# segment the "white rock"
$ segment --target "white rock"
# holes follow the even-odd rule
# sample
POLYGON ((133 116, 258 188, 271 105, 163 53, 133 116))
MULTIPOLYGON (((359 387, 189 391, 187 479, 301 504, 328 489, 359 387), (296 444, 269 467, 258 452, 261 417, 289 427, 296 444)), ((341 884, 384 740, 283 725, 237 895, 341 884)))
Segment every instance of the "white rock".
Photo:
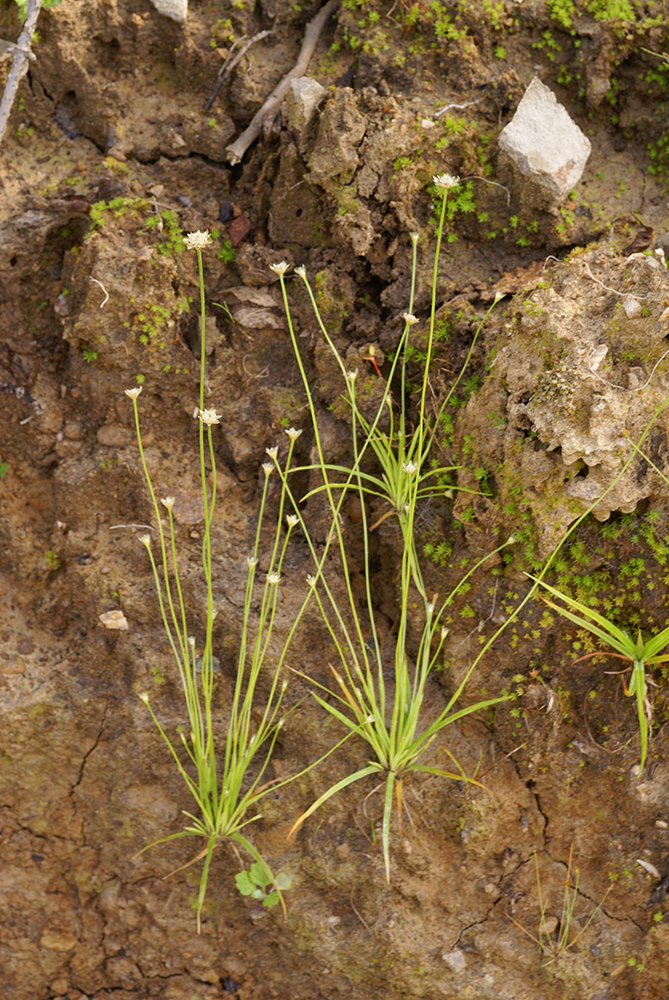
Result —
POLYGON ((457 948, 447 953, 442 953, 442 958, 454 974, 461 974, 466 968, 466 961, 464 953, 459 949, 457 948))
POLYGON ((636 318, 641 315, 642 311, 641 303, 636 299, 631 297, 623 299, 623 307, 628 319, 636 318))
POLYGON ((118 610, 114 610, 99 615, 99 619, 104 626, 108 629, 113 630, 125 631, 128 630, 128 623, 122 611, 118 610))
POLYGON ((528 87, 511 122, 504 128, 499 137, 499 146, 510 158, 523 175, 541 187, 547 195, 551 204, 556 207, 579 181, 591 151, 590 142, 562 105, 558 104, 554 93, 535 76, 528 87))
POLYGON ((188 0, 149 0, 158 12, 180 24, 184 24, 187 18, 188 10, 188 0))
POLYGON ((291 80, 291 88, 284 103, 284 112, 288 126, 295 131, 302 137, 317 111, 319 105, 328 95, 326 88, 312 78, 305 76, 291 80))

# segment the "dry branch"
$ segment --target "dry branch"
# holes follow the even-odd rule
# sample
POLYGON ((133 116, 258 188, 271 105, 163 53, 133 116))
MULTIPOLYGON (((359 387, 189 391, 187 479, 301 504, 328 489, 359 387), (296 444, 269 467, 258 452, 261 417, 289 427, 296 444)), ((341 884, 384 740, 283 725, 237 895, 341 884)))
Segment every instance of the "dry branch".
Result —
POLYGON ((226 150, 230 162, 233 166, 241 161, 247 149, 260 134, 265 117, 276 113, 287 94, 292 80, 304 76, 319 38, 327 21, 338 5, 340 0, 328 0, 306 27, 303 43, 295 66, 279 83, 256 114, 247 128, 226 150))
POLYGON ((8 78, 0 107, 0 143, 2 142, 16 94, 21 80, 26 73, 30 62, 35 59, 30 47, 35 31, 42 0, 28 0, 26 16, 21 34, 13 50, 13 64, 8 78))

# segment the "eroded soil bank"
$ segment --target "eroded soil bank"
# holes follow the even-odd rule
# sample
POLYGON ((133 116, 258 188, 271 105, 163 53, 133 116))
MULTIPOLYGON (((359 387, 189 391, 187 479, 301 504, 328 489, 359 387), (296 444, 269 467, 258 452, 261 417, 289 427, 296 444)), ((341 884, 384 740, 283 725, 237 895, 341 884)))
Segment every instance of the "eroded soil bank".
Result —
MULTIPOLYGON (((198 866, 162 879, 194 856, 193 844, 181 841, 135 856, 146 843, 179 830, 190 800, 138 693, 145 690, 170 733, 186 721, 144 551, 136 537, 152 519, 124 388, 140 384, 147 461, 160 495, 173 494, 186 591, 196 624, 202 597, 196 436, 198 295, 195 256, 182 252, 181 233, 208 228, 218 235, 206 258, 209 400, 224 415, 216 454, 224 491, 214 527, 220 726, 226 721, 259 488, 258 467, 287 426, 305 426, 304 400, 271 263, 305 264, 329 331, 373 398, 382 383, 367 357, 372 343, 384 378, 409 299, 411 230, 420 232, 415 333, 416 373, 424 345, 434 244, 432 174, 448 171, 464 178, 439 270, 439 349, 432 380, 438 402, 467 358, 474 332, 496 289, 508 294, 486 323, 438 438, 439 457, 465 492, 423 505, 419 519, 429 587, 445 595, 473 563, 514 532, 511 559, 487 565, 453 604, 443 668, 435 673, 427 711, 438 711, 478 651, 529 590, 525 571, 536 570, 574 518, 608 487, 666 392, 667 278, 659 260, 623 252, 646 226, 649 249, 669 245, 664 175, 665 4, 498 2, 344 5, 327 24, 307 73, 326 89, 310 122, 287 104, 236 166, 225 151, 295 60, 314 5, 192 2, 186 24, 171 22, 145 0, 67 0, 40 15, 40 41, 3 147, 0 186, 0 589, 1 987, 3 1000, 161 997, 166 1000, 446 997, 563 1000, 666 997, 669 983, 663 882, 669 866, 669 784, 666 681, 661 667, 652 672, 653 727, 647 770, 638 781, 639 725, 613 660, 576 661, 596 647, 533 601, 495 642, 465 693, 470 704, 516 681, 519 700, 448 729, 446 748, 485 788, 423 775, 406 792, 409 815, 392 842, 392 884, 386 885, 377 846, 381 805, 373 782, 332 800, 289 846, 286 831, 317 794, 365 762, 365 747, 350 742, 322 766, 267 800, 253 839, 275 866, 293 876, 286 921, 276 910, 260 913, 234 890, 239 860, 223 846, 214 858, 202 935, 194 927, 198 866), (556 214, 534 205, 499 165, 496 140, 535 73, 552 88, 593 143, 581 184, 556 214), (557 957, 537 946, 543 900, 546 932, 557 949, 565 880, 574 885, 579 883, 567 941, 576 943, 557 957), (205 111, 225 60, 242 38, 272 28, 274 33, 252 44, 205 111), (111 632, 98 617, 122 610, 129 630, 111 632), (630 319, 624 297, 635 296, 643 308, 630 319)), ((667 486, 640 457, 561 553, 551 579, 633 628, 664 628, 667 617, 667 486)), ((294 281, 289 292, 331 462, 351 460, 341 389, 304 292, 294 281)), ((299 708, 282 732, 273 763, 276 777, 298 772, 342 737, 295 676, 288 696, 299 708)), ((391 650, 396 620, 398 538, 388 519, 374 536, 379 621, 391 650)), ((315 613, 297 638, 291 665, 328 684, 329 640, 315 613)), ((289 629, 309 567, 308 552, 297 542, 290 554, 282 590, 281 629, 289 629)), ((669 465, 669 434, 663 416, 646 439, 646 454, 661 471, 669 465)), ((16 5, 2 4, 0 36, 18 37, 16 5)), ((345 529, 357 539, 360 511, 348 506, 345 529)), ((310 500, 304 514, 318 528, 319 506, 310 500)), ((311 442, 305 430, 299 457, 308 462, 311 442)), ((435 743, 432 763, 444 767, 444 750, 435 743)))

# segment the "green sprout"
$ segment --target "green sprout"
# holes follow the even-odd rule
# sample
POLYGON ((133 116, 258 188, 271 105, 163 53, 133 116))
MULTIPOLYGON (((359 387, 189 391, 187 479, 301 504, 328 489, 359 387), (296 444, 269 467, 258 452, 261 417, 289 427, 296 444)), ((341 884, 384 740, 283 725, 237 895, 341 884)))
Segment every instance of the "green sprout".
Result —
MULTIPOLYGON (((640 629, 635 640, 601 614, 544 582, 530 577, 563 604, 559 604, 542 595, 542 599, 554 610, 578 626, 596 636, 602 643, 616 651, 607 655, 630 663, 632 671, 629 685, 623 684, 626 696, 635 697, 639 724, 641 747, 641 758, 639 773, 643 770, 647 754, 648 736, 648 724, 652 714, 650 703, 647 696, 646 667, 669 661, 669 655, 658 655, 669 643, 669 626, 653 637, 644 641, 640 629)), ((603 650, 581 656, 576 662, 602 655, 603 650)))

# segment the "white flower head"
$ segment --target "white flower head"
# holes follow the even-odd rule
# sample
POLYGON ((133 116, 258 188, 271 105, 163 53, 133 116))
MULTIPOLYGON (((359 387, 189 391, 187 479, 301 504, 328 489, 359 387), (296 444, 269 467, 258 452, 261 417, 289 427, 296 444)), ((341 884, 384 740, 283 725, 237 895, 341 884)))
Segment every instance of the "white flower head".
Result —
POLYGON ((188 640, 187 638, 188 643, 191 648, 194 648, 195 644, 195 637, 193 636, 188 636, 188 640))
POLYGON ((167 496, 166 498, 161 498, 161 502, 166 509, 171 510, 174 504, 175 500, 175 496, 167 496))
POLYGON ((257 565, 258 561, 257 557, 247 557, 247 565, 249 569, 253 568, 257 565))
POLYGON ((441 636, 440 634, 441 641, 444 641, 447 636, 449 632, 449 628, 443 627, 441 629, 441 636))
POLYGON ((209 426, 219 424, 221 416, 216 413, 215 409, 207 409, 201 410, 198 410, 198 417, 202 423, 209 426))
POLYGON ((412 461, 406 463, 402 463, 402 468, 404 472, 408 475, 412 475, 418 471, 419 466, 412 461))
POLYGON ((299 522, 299 516, 292 514, 288 514, 286 518, 287 523, 290 528, 296 527, 299 522))
POLYGON ((495 293, 495 297, 494 302, 496 304, 504 298, 505 298, 505 293, 499 290, 495 293))
POLYGON ((150 534, 143 534, 138 537, 140 542, 148 549, 150 548, 151 544, 151 538, 150 534))
POLYGON ((212 242, 210 234, 208 230, 203 231, 197 231, 189 234, 182 239, 188 249, 200 250, 208 246, 212 242))
POLYGON ((278 573, 269 573, 267 576, 267 582, 271 585, 278 585, 281 579, 280 574, 278 573))
POLYGON ((428 602, 426 606, 426 611, 428 616, 431 616, 434 612, 435 606, 433 602, 428 602))
POLYGON ((306 280, 306 269, 304 265, 300 265, 295 268, 295 273, 301 278, 306 280))
POLYGON ((355 381, 359 370, 355 369, 356 370, 350 370, 346 372, 345 377, 347 381, 352 385, 355 381))
POLYGON ((147 692, 143 691, 138 694, 138 696, 147 706, 149 703, 149 696, 147 692))
POLYGON ((310 587, 315 587, 317 581, 315 576, 311 575, 312 574, 307 574, 307 582, 310 587))
POLYGON ((298 437, 303 433, 302 429, 296 429, 292 427, 285 431, 285 432, 291 441, 296 441, 298 437))
POLYGON ((278 455, 278 446, 272 446, 274 447, 269 447, 265 449, 267 454, 272 460, 276 460, 278 455))
POLYGON ((416 316, 410 313, 406 312, 401 315, 407 325, 410 326, 417 324, 418 320, 416 316))
POLYGON ((274 469, 274 465, 270 462, 262 463, 262 468, 264 473, 266 477, 269 477, 274 469))
POLYGON ((283 261, 276 264, 269 265, 271 270, 277 274, 283 276, 290 266, 287 262, 283 261))
POLYGON ((414 245, 418 243, 419 237, 419 233, 417 232, 411 232, 410 235, 411 240, 414 245))
POLYGON ((512 533, 506 541, 506 545, 511 545, 515 544, 516 540, 514 535, 512 533))
POLYGON ((447 173, 440 175, 433 175, 433 182, 436 186, 446 190, 459 186, 460 182, 460 177, 456 175, 451 175, 447 173))
POLYGON ((138 398, 142 391, 142 386, 138 386, 128 389, 124 390, 125 395, 134 400, 138 398))

